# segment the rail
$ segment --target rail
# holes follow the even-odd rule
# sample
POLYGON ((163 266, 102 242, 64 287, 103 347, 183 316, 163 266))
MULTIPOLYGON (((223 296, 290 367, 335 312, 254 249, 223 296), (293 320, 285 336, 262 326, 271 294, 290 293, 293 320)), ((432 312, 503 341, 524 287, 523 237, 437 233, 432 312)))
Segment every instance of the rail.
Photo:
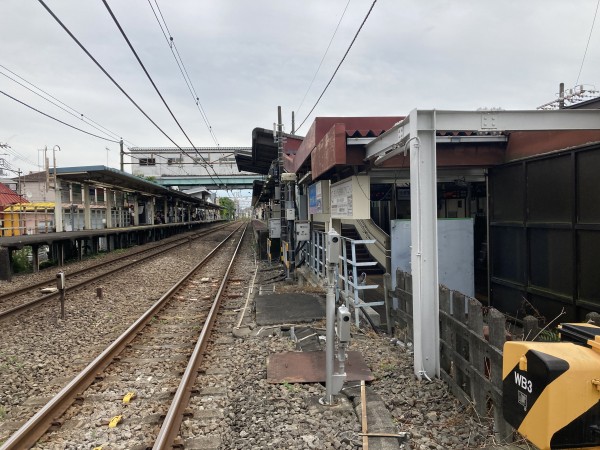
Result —
POLYGON ((221 295, 228 281, 229 274, 242 243, 245 234, 247 230, 248 223, 244 230, 228 266, 202 330, 193 351, 181 381, 158 435, 152 450, 165 450, 173 448, 173 442, 176 438, 178 434, 185 410, 189 402, 191 391, 196 379, 198 369, 203 361, 204 354, 206 350, 221 302, 221 295))
POLYGON ((90 386, 99 373, 103 371, 123 350, 166 304, 185 282, 190 278, 215 255, 218 250, 236 234, 242 225, 239 226, 222 241, 204 258, 158 300, 138 319, 67 385, 40 410, 12 435, 8 439, 2 446, 0 450, 19 450, 31 447, 49 428, 75 401, 80 394, 90 386))
MULTIPOLYGON (((145 256, 127 264, 128 267, 139 264, 147 260, 178 247, 188 244, 192 240, 198 239, 230 225, 228 224, 205 230, 196 234, 165 243, 161 243, 150 248, 141 249, 113 259, 92 266, 87 268, 68 273, 69 278, 85 274, 94 270, 126 260, 143 253, 153 252, 145 256)), ((59 297, 60 293, 54 292, 33 300, 0 312, 0 322, 5 319, 33 308, 55 298, 59 297)), ((56 282, 54 274, 52 278, 0 295, 0 303, 19 295, 50 285, 54 286, 56 282)), ((84 281, 71 285, 67 288, 65 293, 71 292, 123 269, 124 266, 119 266, 114 269, 100 274, 84 281)))

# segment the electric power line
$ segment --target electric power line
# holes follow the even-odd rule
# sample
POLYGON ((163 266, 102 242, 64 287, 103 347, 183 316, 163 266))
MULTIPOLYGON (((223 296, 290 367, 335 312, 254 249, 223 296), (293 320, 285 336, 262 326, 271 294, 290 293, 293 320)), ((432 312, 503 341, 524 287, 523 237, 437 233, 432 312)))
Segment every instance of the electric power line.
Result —
POLYGON ((51 98, 45 97, 38 92, 6 74, 1 72, 0 73, 1 74, 17 84, 43 99, 67 113, 73 116, 103 133, 116 139, 120 139, 120 136, 99 124, 63 102, 42 89, 38 87, 4 66, 0 64, 0 67, 46 95, 51 98), (88 119, 91 123, 87 122, 83 119, 88 119))
POLYGON ((84 52, 97 66, 113 83, 142 114, 172 143, 177 147, 181 149, 177 143, 158 126, 155 121, 151 119, 149 115, 139 106, 104 68, 91 54, 71 32, 45 3, 43 0, 38 0, 38 1, 77 44, 84 52))
MULTIPOLYGON (((193 148, 197 151, 195 146, 177 119, 153 80, 131 43, 116 17, 112 11, 106 0, 102 0, 104 4, 115 24, 121 33, 127 44, 149 80, 160 98, 179 128, 193 148)), ((225 184, 218 176, 215 170, 215 174, 219 180, 220 183, 225 184)), ((177 146, 184 153, 190 157, 192 156, 186 153, 181 147, 177 146)), ((201 154, 197 152, 198 155, 206 162, 201 154)), ((209 175, 215 184, 216 182, 209 173, 209 175)))
POLYGON ((49 118, 69 127, 84 133, 100 139, 115 143, 119 143, 119 141, 114 140, 101 136, 97 135, 74 126, 52 116, 43 112, 12 96, 3 91, 0 90, 0 94, 2 94, 11 99, 39 113, 49 118))
POLYGON ((595 11, 594 17, 592 23, 591 29, 589 34, 588 39, 584 53, 579 71, 575 85, 578 85, 581 74, 584 64, 587 53, 594 28, 597 15, 600 4, 600 0, 598 0, 595 11))
POLYGON ((220 146, 213 129, 209 122, 208 117, 199 99, 199 97, 181 57, 161 10, 156 0, 154 2, 159 13, 160 20, 150 0, 148 0, 149 5, 151 8, 164 37, 178 66, 184 80, 200 114, 213 140, 218 147, 220 146))
POLYGON ((296 113, 298 113, 303 105, 307 95, 311 88, 321 67, 328 52, 345 14, 351 0, 348 0, 339 20, 332 36, 314 75, 304 95, 300 104, 296 109, 296 113))
POLYGON ((325 87, 315 103, 307 115, 295 131, 298 131, 306 121, 314 110, 321 99, 330 85, 349 52, 363 27, 377 1, 378 0, 374 0, 371 6, 361 24, 356 33, 349 46, 335 70, 333 74, 325 87))

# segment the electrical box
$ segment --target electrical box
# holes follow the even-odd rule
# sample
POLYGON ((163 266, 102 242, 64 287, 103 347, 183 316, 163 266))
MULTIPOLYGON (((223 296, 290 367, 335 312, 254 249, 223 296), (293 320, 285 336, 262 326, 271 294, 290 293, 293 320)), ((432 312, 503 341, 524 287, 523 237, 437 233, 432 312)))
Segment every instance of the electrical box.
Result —
POLYGON ((297 178, 297 175, 294 173, 283 173, 281 176, 281 181, 284 182, 295 182, 297 178))
POLYGON ((559 326, 562 342, 526 342, 510 341, 505 343, 503 354, 503 411, 506 421, 541 450, 548 450, 558 448, 577 448, 594 447, 600 444, 600 328, 586 323, 580 324, 563 324, 559 326))
POLYGON ((351 328, 351 313, 345 305, 343 305, 337 308, 337 334, 339 342, 349 342, 351 337, 350 326, 351 328))
POLYGON ((295 234, 296 242, 305 241, 310 241, 310 222, 306 221, 295 221, 295 234))
POLYGON ((66 286, 65 281, 65 276, 64 272, 61 271, 57 273, 56 278, 57 284, 57 288, 60 290, 64 290, 66 286))
POLYGON ((295 220, 295 209, 293 208, 287 208, 286 211, 286 220, 291 221, 295 220))
POLYGON ((271 218, 268 223, 269 225, 269 238, 272 239, 280 238, 281 236, 281 219, 279 218, 271 218))
POLYGON ((334 230, 330 230, 327 234, 327 249, 326 262, 329 264, 338 264, 339 258, 340 257, 341 239, 340 235, 334 230))

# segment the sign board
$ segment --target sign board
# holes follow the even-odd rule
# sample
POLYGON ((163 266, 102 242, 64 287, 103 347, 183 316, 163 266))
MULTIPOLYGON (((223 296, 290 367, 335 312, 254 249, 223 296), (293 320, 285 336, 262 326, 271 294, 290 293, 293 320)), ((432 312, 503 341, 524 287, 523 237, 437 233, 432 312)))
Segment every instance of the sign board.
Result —
MULTIPOLYGON (((474 244, 473 231, 474 223, 472 218, 464 219, 438 219, 438 247, 439 283, 451 289, 456 290, 470 297, 474 297, 474 244)), ((391 220, 391 245, 392 273, 396 274, 396 268, 411 274, 411 220, 391 220)), ((392 277, 393 289, 395 288, 396 277, 392 277)))
POLYGON ((370 219, 370 180, 369 176, 363 175, 359 176, 353 176, 337 183, 331 185, 330 195, 331 197, 331 218, 370 219))
POLYGON ((269 219, 269 238, 271 239, 280 238, 281 236, 281 219, 279 218, 273 218, 269 219))
POLYGON ((329 180, 322 180, 324 181, 319 181, 309 186, 308 192, 309 200, 309 214, 325 214, 329 213, 329 180))
POLYGON ((310 239, 310 223, 307 221, 296 221, 295 224, 295 232, 296 240, 297 242, 302 241, 309 241, 310 239))

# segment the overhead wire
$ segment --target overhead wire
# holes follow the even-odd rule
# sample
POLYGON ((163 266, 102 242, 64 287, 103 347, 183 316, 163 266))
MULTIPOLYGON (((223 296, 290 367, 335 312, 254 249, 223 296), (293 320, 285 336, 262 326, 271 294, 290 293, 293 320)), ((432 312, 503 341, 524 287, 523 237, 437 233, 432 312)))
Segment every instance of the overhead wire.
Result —
POLYGON ((1 144, 0 142, 0 148, 1 148, 15 158, 27 163, 33 166, 36 166, 37 164, 19 152, 18 152, 9 145, 7 144, 1 144))
POLYGON ((339 63, 330 79, 315 103, 307 115, 295 131, 297 132, 303 125, 310 116, 318 104, 333 80, 338 71, 345 59, 357 38, 364 25, 375 5, 378 0, 374 0, 366 15, 358 29, 348 48, 339 63))
POLYGON ((135 101, 91 54, 86 48, 73 34, 66 26, 46 4, 43 0, 38 0, 38 1, 64 30, 96 65, 113 83, 123 94, 166 138, 178 148, 181 149, 181 147, 157 124, 135 101))
POLYGON ((0 94, 2 94, 11 99, 49 118, 69 127, 84 133, 100 139, 115 143, 120 143, 118 141, 101 136, 95 134, 82 129, 67 123, 59 119, 41 111, 26 103, 10 95, 5 92, 0 90, 0 94))
POLYGON ((600 0, 598 0, 597 3, 593 19, 592 24, 588 38, 584 53, 577 78, 577 80, 575 84, 577 86, 579 83, 579 81, 582 71, 586 57, 593 32, 594 31, 595 23, 598 12, 598 11, 600 4, 600 0))
POLYGON ((1 68, 10 73, 24 82, 32 86, 49 97, 46 97, 35 90, 6 74, 7 73, 0 72, 0 74, 36 95, 67 113, 73 116, 101 132, 117 140, 121 139, 121 137, 107 128, 99 124, 55 97, 17 74, 11 70, 0 64, 0 68, 1 68))
POLYGON ((184 80, 200 114, 215 144, 219 147, 220 145, 212 127, 208 119, 208 117, 200 101, 199 97, 179 52, 174 39, 165 20, 157 0, 154 0, 158 14, 154 8, 151 0, 147 0, 170 50, 178 66, 184 80))
POLYGON ((298 114, 312 86, 330 48, 334 38, 344 17, 348 7, 351 0, 348 0, 335 29, 331 38, 324 53, 313 77, 302 99, 300 105, 296 109, 296 113, 298 114))
POLYGON ((178 148, 182 148, 142 109, 120 85, 92 55, 54 13, 46 4, 43 0, 37 0, 77 44, 84 52, 127 98, 152 124, 171 142, 178 148))
MULTIPOLYGON (((102 1, 114 22, 142 69, 166 108, 177 125, 188 141, 195 150, 202 160, 204 160, 207 165, 208 163, 199 152, 177 119, 150 75, 130 41, 106 0, 102 0, 102 1)), ((193 157, 176 144, 177 147, 184 153, 191 158, 193 157)), ((213 168, 215 175, 224 186, 226 186, 216 173, 213 168)), ((209 176, 216 184, 216 181, 209 172, 209 176)))

